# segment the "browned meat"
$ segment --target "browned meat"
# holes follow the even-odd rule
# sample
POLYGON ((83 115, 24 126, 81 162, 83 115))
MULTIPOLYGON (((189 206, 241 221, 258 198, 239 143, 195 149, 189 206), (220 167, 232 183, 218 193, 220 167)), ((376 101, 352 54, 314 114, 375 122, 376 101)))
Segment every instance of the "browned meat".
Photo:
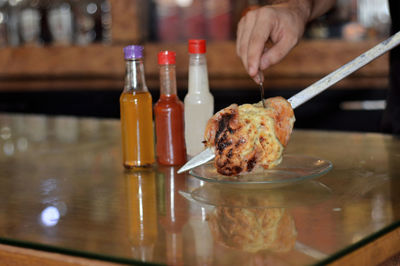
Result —
POLYGON ((295 119, 293 111, 290 104, 283 97, 274 97, 266 100, 266 108, 263 108, 262 103, 254 104, 245 104, 240 106, 233 104, 215 114, 208 122, 205 133, 205 145, 215 149, 216 154, 215 161, 216 168, 219 173, 228 176, 237 175, 243 172, 251 172, 256 166, 261 166, 265 168, 273 167, 281 162, 283 149, 288 143, 295 119))

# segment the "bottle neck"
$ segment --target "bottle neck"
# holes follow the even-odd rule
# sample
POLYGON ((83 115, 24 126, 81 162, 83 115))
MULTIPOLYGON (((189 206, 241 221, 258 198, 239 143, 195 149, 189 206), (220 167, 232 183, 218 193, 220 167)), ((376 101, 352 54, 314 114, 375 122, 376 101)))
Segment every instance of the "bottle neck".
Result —
POLYGON ((126 60, 126 67, 124 91, 135 91, 140 92, 140 91, 144 92, 148 91, 145 80, 144 69, 143 59, 139 57, 139 59, 130 60, 126 60))
POLYGON ((207 91, 209 91, 208 74, 206 57, 205 54, 190 54, 189 59, 189 82, 188 89, 189 93, 199 93, 207 91))
POLYGON ((176 95, 177 91, 176 84, 176 66, 174 65, 160 65, 160 95, 176 95))

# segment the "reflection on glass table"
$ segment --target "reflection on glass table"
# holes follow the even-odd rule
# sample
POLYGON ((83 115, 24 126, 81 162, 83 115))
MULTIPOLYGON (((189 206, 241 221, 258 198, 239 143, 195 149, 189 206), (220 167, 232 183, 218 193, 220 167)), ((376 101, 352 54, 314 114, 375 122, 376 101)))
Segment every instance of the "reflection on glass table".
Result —
POLYGON ((288 186, 251 188, 206 182, 188 174, 176 174, 178 167, 167 167, 155 165, 151 168, 125 172, 122 164, 119 120, 27 115, 0 114, 0 244, 71 256, 70 257, 131 264, 142 263, 177 265, 246 265, 262 264, 283 265, 305 265, 352 262, 363 265, 371 262, 377 264, 400 250, 397 239, 400 221, 400 141, 395 136, 377 134, 295 130, 286 150, 287 154, 300 154, 329 161, 335 166, 322 176, 288 186), (373 245, 374 252, 369 252, 368 245, 373 245))
POLYGON ((247 189, 247 185, 240 187, 227 187, 221 184, 207 183, 190 192, 180 191, 181 195, 191 202, 204 207, 207 211, 207 221, 215 243, 223 250, 229 249, 221 253, 220 257, 223 257, 231 251, 254 254, 253 259, 265 263, 278 263, 280 259, 271 255, 271 252, 281 254, 292 252, 291 256, 299 252, 319 260, 326 258, 326 254, 297 241, 297 233, 295 221, 288 208, 300 204, 318 204, 322 198, 329 198, 330 190, 324 184, 313 181, 301 184, 294 195, 293 189, 288 187, 277 189, 263 190, 247 189), (300 195, 309 195, 299 201, 294 201, 300 195))

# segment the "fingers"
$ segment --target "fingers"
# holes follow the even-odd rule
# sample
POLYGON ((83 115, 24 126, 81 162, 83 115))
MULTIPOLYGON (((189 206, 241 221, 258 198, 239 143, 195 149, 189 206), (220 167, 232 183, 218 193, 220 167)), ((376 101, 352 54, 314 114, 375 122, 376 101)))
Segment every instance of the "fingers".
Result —
POLYGON ((248 72, 250 76, 254 78, 259 72, 260 66, 260 61, 261 57, 264 52, 266 43, 270 37, 271 28, 271 24, 268 16, 262 15, 257 17, 250 36, 249 38, 247 50, 247 58, 248 72))
POLYGON ((260 60, 263 53, 265 44, 268 40, 273 23, 271 23, 271 16, 268 15, 268 9, 260 8, 260 9, 249 11, 240 21, 238 26, 236 46, 236 51, 242 62, 246 70, 249 74, 256 82, 260 80, 257 76, 260 66, 260 60))
POLYGON ((250 37, 252 33, 252 30, 255 24, 256 20, 254 15, 252 14, 256 11, 249 11, 240 21, 238 27, 236 46, 238 56, 240 57, 244 67, 248 73, 248 59, 247 57, 248 53, 248 49, 250 37))
POLYGON ((257 82, 261 80, 257 74, 260 69, 263 70, 283 59, 296 44, 304 31, 304 27, 300 15, 295 12, 285 4, 272 6, 265 6, 255 10, 249 11, 241 20, 238 26, 236 46, 236 51, 249 75, 257 82), (268 42, 272 43, 272 46, 265 47, 268 42))

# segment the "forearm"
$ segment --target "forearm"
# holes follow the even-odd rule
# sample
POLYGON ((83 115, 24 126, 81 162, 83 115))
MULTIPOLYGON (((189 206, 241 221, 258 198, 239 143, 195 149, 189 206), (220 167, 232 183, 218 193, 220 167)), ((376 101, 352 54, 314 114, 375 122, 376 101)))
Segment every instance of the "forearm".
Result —
POLYGON ((267 1, 268 4, 277 5, 281 4, 286 5, 295 9, 299 10, 305 22, 308 22, 324 14, 333 7, 336 2, 336 0, 271 0, 267 1))

